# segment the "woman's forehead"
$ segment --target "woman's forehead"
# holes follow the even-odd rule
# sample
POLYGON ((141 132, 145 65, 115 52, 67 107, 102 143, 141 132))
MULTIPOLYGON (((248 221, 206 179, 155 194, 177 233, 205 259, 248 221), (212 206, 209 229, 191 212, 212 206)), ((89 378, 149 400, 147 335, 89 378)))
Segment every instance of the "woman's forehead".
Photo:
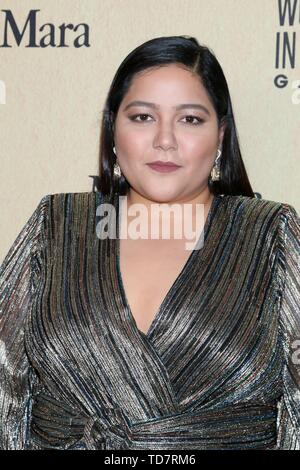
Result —
POLYGON ((147 71, 143 74, 139 74, 133 78, 131 85, 123 99, 123 103, 125 107, 132 101, 147 102, 152 104, 152 108, 168 107, 173 108, 188 103, 200 103, 205 102, 209 107, 209 99, 207 93, 198 76, 177 66, 170 65, 167 67, 162 67, 158 69, 147 71))

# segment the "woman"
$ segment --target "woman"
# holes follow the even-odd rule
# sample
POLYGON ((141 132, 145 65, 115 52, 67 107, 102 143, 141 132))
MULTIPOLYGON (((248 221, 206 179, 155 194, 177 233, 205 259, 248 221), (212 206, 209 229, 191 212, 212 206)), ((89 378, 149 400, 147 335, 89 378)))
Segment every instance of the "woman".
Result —
MULTIPOLYGON (((299 221, 295 209, 288 204, 257 199, 252 191, 241 156, 229 91, 221 67, 212 52, 189 36, 155 38, 143 44, 130 53, 119 67, 111 85, 104 109, 101 137, 99 192, 55 194, 44 196, 11 248, 1 268, 1 314, 0 318, 1 376, 0 443, 6 449, 300 449, 300 372, 298 355, 300 334, 299 294, 299 221), (139 202, 146 210, 143 222, 148 220, 148 209, 166 203, 189 204, 194 223, 198 206, 203 208, 203 246, 188 252, 183 239, 120 238, 126 223, 132 221, 119 204, 125 195, 128 208, 139 202), (108 203, 117 216, 116 237, 104 237, 98 210, 108 203), (168 172, 154 161, 177 165, 168 172)), ((159 213, 150 223, 156 224, 164 220, 159 213)), ((114 222, 112 210, 107 220, 110 228, 114 222)))

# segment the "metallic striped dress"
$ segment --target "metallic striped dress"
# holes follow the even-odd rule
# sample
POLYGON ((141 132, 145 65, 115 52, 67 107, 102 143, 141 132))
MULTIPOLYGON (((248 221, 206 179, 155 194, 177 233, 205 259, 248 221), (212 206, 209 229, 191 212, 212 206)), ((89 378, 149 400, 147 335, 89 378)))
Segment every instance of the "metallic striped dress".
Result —
POLYGON ((0 268, 0 449, 168 449, 172 450, 189 449, 300 449, 300 223, 295 209, 287 204, 242 196, 215 196, 203 229, 204 243, 200 250, 193 250, 160 306, 146 334, 139 330, 129 307, 120 273, 118 222, 115 237, 99 238, 96 230, 99 219, 97 209, 101 203, 110 202, 119 214, 120 201, 117 193, 110 198, 97 191, 78 193, 59 193, 44 196, 10 248, 0 268))

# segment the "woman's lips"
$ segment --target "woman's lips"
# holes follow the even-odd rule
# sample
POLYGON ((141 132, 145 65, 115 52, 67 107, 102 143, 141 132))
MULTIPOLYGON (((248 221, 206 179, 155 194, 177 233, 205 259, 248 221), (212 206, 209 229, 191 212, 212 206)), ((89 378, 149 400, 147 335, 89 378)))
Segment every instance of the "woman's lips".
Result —
POLYGON ((173 172, 179 169, 181 167, 176 165, 172 165, 168 164, 168 165, 163 164, 154 163, 150 164, 147 164, 149 167, 158 172, 165 173, 173 172))

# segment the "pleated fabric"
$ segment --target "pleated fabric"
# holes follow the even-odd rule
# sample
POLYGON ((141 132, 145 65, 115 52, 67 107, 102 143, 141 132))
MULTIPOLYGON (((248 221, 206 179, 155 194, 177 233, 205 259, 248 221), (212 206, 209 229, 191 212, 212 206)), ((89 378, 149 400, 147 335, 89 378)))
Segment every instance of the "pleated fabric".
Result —
POLYGON ((287 204, 242 196, 215 196, 204 226, 204 246, 199 250, 193 250, 160 306, 146 334, 139 330, 129 306, 120 273, 119 244, 120 195, 105 196, 100 192, 50 194, 44 196, 12 245, 0 269, 0 449, 172 449, 287 449, 300 450, 300 223, 295 209, 287 204), (115 237, 100 238, 97 230, 103 221, 96 209, 107 202, 114 208, 107 216, 111 228, 115 225, 115 237))

